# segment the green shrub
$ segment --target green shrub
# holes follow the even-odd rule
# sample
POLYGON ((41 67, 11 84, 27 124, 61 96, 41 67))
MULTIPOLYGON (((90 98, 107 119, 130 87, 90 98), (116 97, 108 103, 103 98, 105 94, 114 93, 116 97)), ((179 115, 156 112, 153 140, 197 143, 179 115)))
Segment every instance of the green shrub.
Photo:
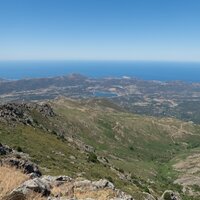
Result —
POLYGON ((150 193, 150 192, 147 186, 144 187, 144 192, 151 194, 150 193))
POLYGON ((108 177, 105 177, 108 181, 113 183, 113 180, 111 176, 106 176, 108 177))
POLYGON ((88 162, 98 163, 99 162, 97 158, 97 155, 95 153, 91 152, 90 154, 89 152, 88 158, 88 162))
POLYGON ((171 194, 168 192, 165 193, 163 198, 165 199, 163 200, 171 200, 171 194))
POLYGON ((121 173, 124 173, 124 170, 121 168, 120 168, 117 170, 121 173))
POLYGON ((134 147, 133 146, 129 146, 129 149, 132 151, 134 151, 134 147))
POLYGON ((17 146, 16 149, 18 152, 23 152, 22 148, 19 146, 17 146))
POLYGON ((196 184, 195 183, 192 187, 193 190, 197 192, 199 192, 200 190, 200 186, 196 184))

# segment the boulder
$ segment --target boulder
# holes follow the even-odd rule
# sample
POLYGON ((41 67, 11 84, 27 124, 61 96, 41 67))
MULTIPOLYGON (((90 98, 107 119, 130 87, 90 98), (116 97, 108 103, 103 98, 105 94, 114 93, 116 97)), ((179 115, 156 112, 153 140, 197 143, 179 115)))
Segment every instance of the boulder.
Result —
POLYGON ((14 193, 19 192, 17 193, 21 193, 25 195, 27 195, 29 192, 33 191, 39 193, 40 193, 45 196, 51 195, 49 194, 51 193, 50 190, 51 188, 49 183, 47 182, 46 182, 40 178, 35 178, 24 182, 21 186, 14 190, 11 194, 14 193))
POLYGON ((98 181, 92 182, 92 183, 97 189, 101 189, 108 188, 114 190, 115 188, 113 184, 114 183, 112 183, 105 179, 101 179, 98 181))
POLYGON ((59 181, 64 182, 68 182, 73 180, 68 176, 59 176, 55 178, 55 181, 58 181, 61 182, 59 181))
POLYGON ((66 176, 43 176, 42 178, 41 176, 41 181, 45 182, 45 183, 50 185, 51 187, 55 186, 59 186, 63 184, 64 183, 73 181, 72 180, 70 177, 66 176))
POLYGON ((14 190, 13 190, 9 196, 14 196, 14 194, 21 194, 25 196, 29 194, 31 192, 36 192, 41 194, 44 196, 48 196, 51 194, 51 190, 53 187, 54 186, 58 186, 66 182, 70 182, 72 180, 70 177, 66 176, 42 176, 44 177, 40 177, 34 178, 30 180, 24 182, 24 183, 14 190))
POLYGON ((134 200, 131 195, 129 195, 124 192, 120 190, 116 190, 117 196, 117 198, 112 199, 115 200, 134 200))
POLYGON ((12 152, 13 150, 9 147, 6 145, 2 145, 0 142, 0 155, 6 155, 12 152))
POLYGON ((93 186, 91 181, 89 180, 81 180, 79 181, 75 181, 74 184, 74 188, 78 190, 83 190, 83 191, 87 189, 88 190, 95 190, 96 189, 95 186, 93 186))

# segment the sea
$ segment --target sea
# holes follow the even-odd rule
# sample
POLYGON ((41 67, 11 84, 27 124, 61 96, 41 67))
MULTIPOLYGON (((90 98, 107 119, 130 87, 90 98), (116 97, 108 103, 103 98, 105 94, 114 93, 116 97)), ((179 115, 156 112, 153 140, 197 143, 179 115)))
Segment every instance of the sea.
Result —
POLYGON ((81 74, 90 77, 98 78, 107 77, 120 77, 124 76, 133 77, 146 80, 171 81, 180 80, 178 81, 196 82, 200 82, 200 62, 172 62, 134 61, 0 61, 0 78, 12 80, 15 80, 27 78, 35 78, 48 77, 61 76, 70 74, 75 73, 81 74))

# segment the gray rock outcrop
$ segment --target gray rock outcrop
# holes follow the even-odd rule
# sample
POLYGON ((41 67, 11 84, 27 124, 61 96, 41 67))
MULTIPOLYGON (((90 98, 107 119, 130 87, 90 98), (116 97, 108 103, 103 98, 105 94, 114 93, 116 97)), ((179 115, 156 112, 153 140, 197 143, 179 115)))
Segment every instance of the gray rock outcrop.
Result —
POLYGON ((5 145, 4 145, 0 143, 0 155, 5 155, 9 154, 13 151, 9 146, 5 145))
POLYGON ((42 175, 37 165, 29 160, 29 156, 26 154, 22 152, 18 152, 15 150, 6 145, 4 145, 0 143, 0 155, 4 155, 3 156, 0 160, 1 165, 5 165, 16 168, 16 169, 20 169, 23 173, 28 174, 30 174, 31 177, 39 177, 42 175))
POLYGON ((21 194, 21 196, 25 196, 32 192, 36 192, 42 194, 40 195, 48 197, 48 200, 61 200, 61 199, 65 200, 70 199, 74 199, 74 197, 68 198, 70 197, 63 197, 59 195, 57 196, 59 197, 51 196, 51 191, 55 186, 58 187, 64 184, 69 183, 70 183, 70 188, 74 191, 78 191, 84 193, 88 192, 93 191, 93 192, 106 189, 105 190, 109 189, 116 193, 116 197, 114 198, 109 199, 112 200, 133 200, 133 198, 129 195, 128 195, 121 191, 116 189, 112 183, 105 179, 102 179, 98 181, 80 180, 74 180, 67 176, 59 176, 55 177, 51 176, 45 176, 41 177, 35 178, 24 182, 24 183, 14 190, 8 195, 8 198, 13 197, 16 193, 17 195, 21 194))
POLYGON ((31 112, 34 111, 38 112, 39 113, 45 117, 53 117, 56 115, 50 105, 46 103, 44 104, 25 103, 19 103, 21 104, 15 103, 7 103, 9 104, 0 105, 0 119, 4 121, 14 122, 15 121, 20 122, 24 124, 29 125, 36 126, 37 124, 34 120, 32 115, 31 112))
POLYGON ((25 159, 17 158, 13 156, 14 157, 8 157, 2 160, 2 163, 6 165, 8 165, 12 167, 14 167, 18 169, 21 169, 25 174, 29 174, 34 177, 40 177, 42 175, 37 165, 30 161, 25 159))

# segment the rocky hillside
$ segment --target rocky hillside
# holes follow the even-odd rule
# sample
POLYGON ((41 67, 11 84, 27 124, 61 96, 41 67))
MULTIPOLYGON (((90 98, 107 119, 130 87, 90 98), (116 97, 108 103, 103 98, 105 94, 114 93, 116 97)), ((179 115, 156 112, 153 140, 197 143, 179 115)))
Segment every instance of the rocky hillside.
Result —
POLYGON ((45 117, 51 117, 55 116, 55 114, 52 109, 48 104, 38 105, 40 104, 23 104, 7 103, 9 104, 0 105, 0 119, 9 122, 16 121, 21 122, 27 125, 29 125, 28 124, 33 126, 37 124, 34 123, 37 123, 32 117, 31 113, 34 112, 34 111, 39 113, 45 117))
POLYGON ((38 166, 27 159, 28 155, 16 151, 7 146, 0 144, 0 155, 4 155, 1 157, 0 176, 0 198, 4 200, 9 200, 42 199, 55 200, 66 199, 97 199, 128 200, 132 200, 132 197, 117 189, 115 187, 112 183, 105 179, 103 179, 96 181, 92 181, 80 178, 73 179, 67 176, 43 176, 39 170, 38 166))
MULTIPOLYGON (((152 199, 198 199, 199 197, 197 182, 185 185, 185 181, 182 179, 185 167, 180 169, 180 162, 188 162, 187 157, 198 154, 200 145, 200 127, 191 123, 183 122, 175 119, 167 118, 158 118, 135 115, 128 113, 111 102, 102 100, 74 101, 67 99, 59 99, 50 102, 14 104, 5 104, 0 107, 0 140, 4 145, 0 146, 2 168, 1 171, 6 171, 16 173, 19 180, 16 185, 7 189, 1 186, 4 196, 11 195, 14 190, 26 191, 26 184, 32 184, 27 188, 34 187, 38 187, 38 182, 48 188, 47 196, 41 189, 31 189, 30 195, 38 195, 39 199, 48 197, 64 199, 70 199, 69 193, 78 199, 96 199, 131 198, 128 195, 137 200, 152 199), (61 177, 67 181, 61 180, 56 180, 61 177), (97 183, 105 186, 96 186, 97 183), (4 146, 8 144, 11 148, 4 146)), ((185 170, 186 173, 199 173, 193 169, 193 172, 185 170)), ((192 166, 194 169, 197 164, 193 163, 192 166)), ((28 198, 25 193, 21 192, 28 198)))

